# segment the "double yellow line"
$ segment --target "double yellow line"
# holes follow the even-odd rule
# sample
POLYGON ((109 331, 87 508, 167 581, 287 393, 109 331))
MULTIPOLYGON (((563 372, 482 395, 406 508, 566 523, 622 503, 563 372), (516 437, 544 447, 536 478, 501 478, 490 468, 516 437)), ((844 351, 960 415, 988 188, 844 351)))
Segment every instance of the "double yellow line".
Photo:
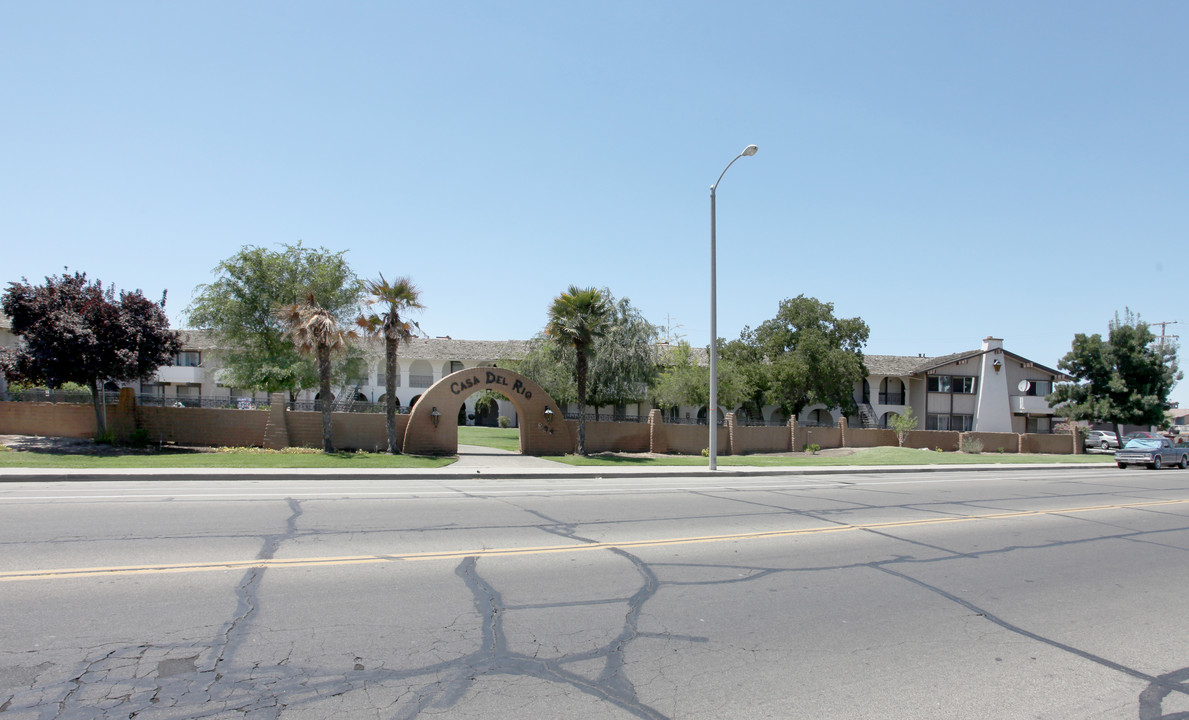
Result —
POLYGON ((627 550, 654 547, 738 541, 758 540, 863 530, 877 530, 989 520, 1002 520, 1187 504, 1189 499, 1181 499, 1065 508, 1049 510, 1020 511, 863 524, 841 524, 821 527, 715 535, 612 542, 582 543, 528 547, 479 549, 412 553, 189 563, 49 569, 0 572, 0 582, 122 576, 133 575, 207 572, 251 569, 332 566, 459 559, 466 557, 490 557, 585 552, 612 549, 627 550))

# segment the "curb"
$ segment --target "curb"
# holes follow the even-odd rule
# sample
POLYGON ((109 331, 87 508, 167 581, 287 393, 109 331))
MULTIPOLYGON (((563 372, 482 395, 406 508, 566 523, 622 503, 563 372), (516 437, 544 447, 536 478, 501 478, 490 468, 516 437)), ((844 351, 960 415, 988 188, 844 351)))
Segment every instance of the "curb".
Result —
POLYGON ((283 469, 277 470, 208 468, 174 469, 113 470, 109 471, 54 469, 40 471, 25 469, 0 470, 0 483, 25 482, 162 481, 187 481, 244 478, 255 480, 452 480, 484 478, 525 480, 590 479, 622 478, 705 477, 739 478, 748 477, 924 473, 1107 469, 1115 469, 1112 463, 1005 464, 898 466, 838 466, 718 469, 714 471, 699 467, 667 466, 669 470, 648 469, 630 470, 611 468, 599 470, 585 468, 569 471, 528 471, 512 469, 478 468, 470 471, 377 469, 370 471, 323 469, 283 469))

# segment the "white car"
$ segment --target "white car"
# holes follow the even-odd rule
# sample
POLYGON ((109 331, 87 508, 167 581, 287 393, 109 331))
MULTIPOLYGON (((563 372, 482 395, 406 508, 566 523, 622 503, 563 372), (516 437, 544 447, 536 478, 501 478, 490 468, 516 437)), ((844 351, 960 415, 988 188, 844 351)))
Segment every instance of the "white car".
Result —
POLYGON ((1097 447, 1105 450, 1120 447, 1120 442, 1115 432, 1111 431, 1091 430, 1087 435, 1084 442, 1085 447, 1097 447))

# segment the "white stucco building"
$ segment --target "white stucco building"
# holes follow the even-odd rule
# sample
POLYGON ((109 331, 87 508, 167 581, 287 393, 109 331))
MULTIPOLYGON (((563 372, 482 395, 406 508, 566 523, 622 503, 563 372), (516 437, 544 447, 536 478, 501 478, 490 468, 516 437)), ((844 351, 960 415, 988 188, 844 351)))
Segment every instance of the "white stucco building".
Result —
MULTIPOLYGON (((1006 350, 1000 338, 986 337, 979 348, 938 357, 864 355, 869 376, 853 389, 859 412, 847 420, 851 426, 887 427, 890 419, 911 406, 923 429, 1023 433, 1052 432, 1054 412, 1045 399, 1055 383, 1072 379, 1065 374, 1006 350)), ((395 391, 399 405, 408 408, 437 380, 461 369, 496 365, 522 357, 528 348, 527 341, 475 341, 440 338, 416 338, 400 347, 395 391)), ((170 365, 161 367, 153 379, 132 385, 140 395, 154 396, 167 403, 242 403, 265 398, 264 394, 224 384, 219 373, 219 349, 208 332, 182 330, 184 348, 170 365)), ((386 392, 382 341, 358 340, 362 357, 353 367, 347 382, 334 387, 336 406, 347 410, 352 403, 382 403, 386 392)), ((497 408, 475 419, 475 396, 469 397, 459 415, 466 424, 494 424, 500 415, 516 425, 516 412, 510 401, 498 400, 497 408)), ((818 404, 805 407, 797 418, 802 425, 837 425, 843 411, 818 404)), ((598 409, 606 419, 647 416, 649 406, 635 405, 598 409)), ((708 416, 706 407, 682 407, 666 413, 667 421, 695 422, 708 416)), ((782 425, 788 420, 777 407, 764 407, 761 418, 749 418, 753 422, 782 425)), ((0 313, 0 347, 15 347, 9 320, 0 313)), ((299 400, 312 403, 317 397, 315 390, 302 391, 299 400)), ((696 362, 706 363, 706 350, 692 349, 696 362)), ((733 408, 719 408, 720 417, 733 408)))

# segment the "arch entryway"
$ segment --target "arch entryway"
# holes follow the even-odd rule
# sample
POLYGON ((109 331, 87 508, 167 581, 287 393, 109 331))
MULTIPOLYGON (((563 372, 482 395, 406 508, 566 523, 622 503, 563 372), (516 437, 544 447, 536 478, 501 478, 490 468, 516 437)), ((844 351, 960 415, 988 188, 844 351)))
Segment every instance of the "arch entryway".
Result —
POLYGON ((405 454, 454 455, 458 448, 458 429, 455 419, 460 405, 475 392, 491 389, 505 395, 516 410, 520 423, 520 452, 527 455, 564 454, 573 452, 575 447, 574 434, 569 424, 562 417, 557 404, 539 385, 526 377, 510 370, 493 367, 480 367, 461 370, 444 377, 423 393, 413 408, 406 428, 403 446, 405 454))

